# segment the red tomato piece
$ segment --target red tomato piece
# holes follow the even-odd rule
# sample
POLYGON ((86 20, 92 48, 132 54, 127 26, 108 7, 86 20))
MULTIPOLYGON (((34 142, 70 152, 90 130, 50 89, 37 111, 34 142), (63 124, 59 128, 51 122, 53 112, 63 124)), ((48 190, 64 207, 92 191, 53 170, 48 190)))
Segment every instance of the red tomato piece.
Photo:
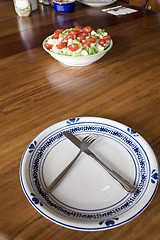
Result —
POLYGON ((105 36, 102 38, 107 41, 111 39, 111 36, 109 35, 105 36))
POLYGON ((75 30, 71 30, 70 32, 69 30, 69 34, 78 35, 79 31, 75 30))
POLYGON ((78 41, 83 42, 81 41, 85 39, 85 36, 86 38, 88 34, 83 32, 79 32, 76 38, 77 38, 78 41))
POLYGON ((59 37, 59 35, 57 34, 55 34, 50 38, 54 39, 58 39, 59 37))
POLYGON ((85 40, 82 44, 83 48, 86 49, 89 47, 90 47, 90 42, 86 41, 85 40))
POLYGON ((78 44, 76 43, 74 43, 68 46, 68 47, 71 51, 75 51, 78 50, 78 44))
POLYGON ((100 38, 97 36, 91 36, 92 38, 96 40, 100 38))
POLYGON ((77 36, 83 36, 84 38, 88 36, 88 33, 83 32, 79 32, 77 36))
POLYGON ((65 37, 68 39, 74 39, 74 35, 73 34, 69 34, 65 37))
POLYGON ((61 49, 67 46, 67 43, 63 42, 60 43, 55 46, 59 49, 61 49))
POLYGON ((53 45, 46 43, 45 46, 47 49, 51 49, 53 46, 53 45))
POLYGON ((54 33, 59 35, 61 33, 65 30, 63 29, 57 29, 54 33))
POLYGON ((92 38, 87 38, 87 42, 88 40, 91 44, 92 43, 96 42, 96 39, 95 39, 91 37, 92 38))
POLYGON ((82 28, 78 26, 75 26, 75 30, 80 31, 82 30, 82 28))
POLYGON ((77 35, 77 40, 81 42, 84 40, 84 36, 80 34, 77 35))
POLYGON ((105 45, 106 41, 105 39, 101 39, 99 42, 100 45, 103 46, 105 45))
POLYGON ((67 43, 68 41, 68 39, 66 37, 62 39, 61 41, 63 44, 63 42, 67 43))
POLYGON ((90 33, 92 30, 90 26, 87 26, 83 28, 82 31, 86 33, 90 33))

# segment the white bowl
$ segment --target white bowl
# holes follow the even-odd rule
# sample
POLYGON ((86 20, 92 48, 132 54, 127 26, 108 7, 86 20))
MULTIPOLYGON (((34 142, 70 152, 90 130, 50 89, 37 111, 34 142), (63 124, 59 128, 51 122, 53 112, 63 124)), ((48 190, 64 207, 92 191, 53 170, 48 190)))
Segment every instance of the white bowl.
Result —
POLYGON ((92 7, 101 7, 110 5, 116 2, 118 0, 98 0, 100 1, 94 0, 78 0, 79 2, 85 5, 92 7))
POLYGON ((71 56, 67 56, 61 55, 57 53, 54 53, 45 48, 45 46, 46 38, 43 42, 43 46, 44 50, 48 52, 51 56, 60 62, 66 65, 73 66, 85 66, 91 64, 96 61, 100 59, 111 49, 113 45, 113 41, 111 40, 109 47, 105 50, 99 53, 93 55, 83 56, 75 57, 71 56))

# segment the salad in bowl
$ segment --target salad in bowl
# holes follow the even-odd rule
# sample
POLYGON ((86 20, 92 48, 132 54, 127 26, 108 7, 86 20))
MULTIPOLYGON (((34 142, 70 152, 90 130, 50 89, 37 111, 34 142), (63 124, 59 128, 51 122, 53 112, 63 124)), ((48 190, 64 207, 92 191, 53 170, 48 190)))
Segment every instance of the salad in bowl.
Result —
POLYGON ((104 56, 111 48, 113 44, 111 37, 104 29, 93 29, 89 26, 81 28, 82 27, 74 26, 76 27, 65 29, 58 29, 51 35, 46 38, 43 42, 43 47, 52 57, 61 62, 68 65, 73 66, 83 66, 88 65, 98 60, 104 56))

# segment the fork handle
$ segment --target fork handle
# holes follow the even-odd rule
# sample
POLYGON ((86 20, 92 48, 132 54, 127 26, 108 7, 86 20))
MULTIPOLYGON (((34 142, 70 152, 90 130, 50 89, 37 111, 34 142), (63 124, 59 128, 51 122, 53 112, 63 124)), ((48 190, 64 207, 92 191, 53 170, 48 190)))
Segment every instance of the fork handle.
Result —
POLYGON ((62 179, 64 176, 68 171, 80 155, 82 152, 82 150, 80 150, 78 154, 76 156, 67 166, 53 181, 52 182, 44 191, 44 193, 48 194, 49 192, 53 190, 62 179))
POLYGON ((111 176, 119 182, 126 191, 131 193, 135 193, 137 189, 136 188, 135 186, 130 183, 115 171, 106 166, 99 158, 88 149, 83 152, 85 152, 100 164, 111 176))

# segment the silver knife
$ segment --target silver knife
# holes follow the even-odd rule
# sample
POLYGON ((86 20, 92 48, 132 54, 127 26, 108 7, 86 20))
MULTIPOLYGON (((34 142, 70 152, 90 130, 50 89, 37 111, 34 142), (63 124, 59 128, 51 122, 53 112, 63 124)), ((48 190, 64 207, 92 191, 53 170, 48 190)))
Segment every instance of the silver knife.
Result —
MULTIPOLYGON (((125 179, 116 172, 105 165, 94 153, 87 148, 83 152, 90 156, 91 157, 99 163, 109 174, 121 184, 126 191, 131 193, 135 193, 137 189, 134 185, 131 184, 125 179)), ((80 146, 81 142, 76 136, 75 136, 69 132, 66 132, 66 131, 62 133, 73 143, 80 149, 82 148, 80 146)))

